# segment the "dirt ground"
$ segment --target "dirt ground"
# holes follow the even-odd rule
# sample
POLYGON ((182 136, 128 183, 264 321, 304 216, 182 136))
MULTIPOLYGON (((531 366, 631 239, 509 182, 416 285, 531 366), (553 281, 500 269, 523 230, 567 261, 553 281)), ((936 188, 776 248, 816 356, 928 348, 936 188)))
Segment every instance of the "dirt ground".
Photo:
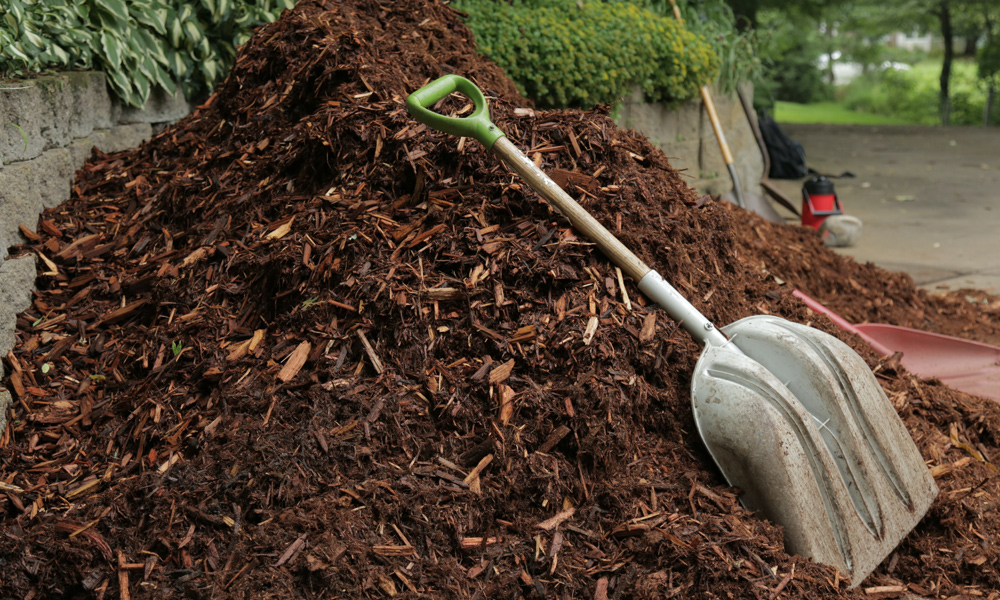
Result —
MULTIPOLYGON (((908 272, 919 286, 933 292, 971 288, 995 292, 1000 289, 1000 259, 996 243, 1000 214, 1000 128, 964 127, 781 125, 786 132, 804 146, 809 166, 821 173, 839 175, 848 170, 857 177, 835 179, 836 188, 847 212, 864 220, 865 228, 859 244, 837 252, 890 270, 908 272)), ((803 180, 775 182, 799 205, 803 180)))

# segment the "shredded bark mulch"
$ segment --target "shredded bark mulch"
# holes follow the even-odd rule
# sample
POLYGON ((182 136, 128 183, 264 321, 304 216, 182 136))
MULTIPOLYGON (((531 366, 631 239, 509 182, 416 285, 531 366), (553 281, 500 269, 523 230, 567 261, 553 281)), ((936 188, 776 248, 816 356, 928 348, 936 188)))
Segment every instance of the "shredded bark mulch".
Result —
POLYGON ((913 376, 807 309, 789 293, 796 286, 854 321, 882 321, 999 342, 998 299, 974 291, 934 298, 916 289, 910 278, 836 256, 803 228, 773 225, 719 201, 699 197, 644 136, 616 128, 601 106, 591 111, 535 111, 497 67, 475 53, 472 36, 451 9, 429 1, 307 0, 247 43, 227 80, 197 112, 133 152, 95 156, 78 175, 71 201, 47 212, 21 252, 39 255, 38 293, 18 322, 19 344, 5 360, 16 402, 0 444, 0 596, 22 598, 789 598, 996 597, 1000 484, 991 460, 1000 446, 998 406, 913 376), (922 522, 868 579, 853 591, 833 569, 783 552, 781 529, 745 510, 711 463, 692 420, 688 388, 700 347, 480 144, 432 132, 407 116, 403 99, 425 82, 450 71, 471 77, 487 92, 495 122, 630 247, 719 325, 764 312, 813 325, 851 343, 870 364, 933 471, 942 493, 922 522))

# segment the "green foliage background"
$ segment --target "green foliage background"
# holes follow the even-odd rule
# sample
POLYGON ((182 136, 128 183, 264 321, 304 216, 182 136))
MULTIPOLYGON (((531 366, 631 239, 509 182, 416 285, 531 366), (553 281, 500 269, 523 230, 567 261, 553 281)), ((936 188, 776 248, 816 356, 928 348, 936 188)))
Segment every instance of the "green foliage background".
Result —
POLYGON ((179 81, 189 97, 198 97, 215 86, 216 81, 226 73, 234 60, 237 47, 249 39, 254 27, 277 19, 283 9, 291 8, 296 0, 1 0, 0 5, 0 72, 8 77, 47 70, 70 69, 96 69, 104 71, 113 90, 126 103, 135 106, 143 105, 157 84, 172 94, 176 91, 175 81, 179 81))
MULTIPOLYGON (((940 63, 932 59, 915 64, 907 72, 888 69, 869 72, 853 81, 837 93, 843 97, 842 104, 851 110, 873 114, 897 116, 910 122, 925 125, 941 124, 938 111, 940 63)), ((982 125, 983 109, 986 99, 985 85, 977 76, 976 64, 971 60, 956 60, 952 66, 951 87, 951 125, 982 125)))
MULTIPOLYGON (((720 60, 720 71, 714 85, 720 92, 731 95, 735 93, 738 83, 751 82, 756 86, 762 82, 764 75, 763 65, 759 55, 759 34, 753 29, 740 30, 733 9, 723 0, 675 0, 680 10, 686 29, 704 38, 720 60)), ((616 2, 633 1, 663 17, 674 18, 670 0, 607 0, 616 2)))
POLYGON ((468 24, 476 36, 479 50, 503 68, 526 96, 547 107, 589 106, 598 103, 612 103, 630 92, 633 85, 638 86, 650 101, 683 101, 696 96, 701 85, 714 81, 719 73, 719 58, 703 37, 685 29, 674 19, 664 17, 634 3, 607 3, 594 1, 548 0, 510 4, 485 0, 464 0, 457 7, 469 14, 468 24))
POLYGON ((832 99, 832 89, 824 80, 824 75, 817 65, 820 55, 828 51, 827 42, 811 19, 797 14, 786 14, 779 11, 768 10, 759 12, 759 50, 765 65, 766 75, 756 89, 755 106, 772 112, 775 99, 799 103, 811 103, 832 99))

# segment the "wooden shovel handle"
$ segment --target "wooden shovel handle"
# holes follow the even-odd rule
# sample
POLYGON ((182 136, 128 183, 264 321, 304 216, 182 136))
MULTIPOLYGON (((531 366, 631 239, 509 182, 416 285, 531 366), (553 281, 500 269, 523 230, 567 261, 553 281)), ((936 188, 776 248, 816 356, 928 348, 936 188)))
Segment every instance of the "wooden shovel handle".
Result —
POLYGON ((496 141, 492 149, 497 155, 520 175, 538 193, 588 239, 594 242, 603 253, 626 274, 638 282, 649 272, 650 268, 541 170, 522 152, 504 136, 496 141))

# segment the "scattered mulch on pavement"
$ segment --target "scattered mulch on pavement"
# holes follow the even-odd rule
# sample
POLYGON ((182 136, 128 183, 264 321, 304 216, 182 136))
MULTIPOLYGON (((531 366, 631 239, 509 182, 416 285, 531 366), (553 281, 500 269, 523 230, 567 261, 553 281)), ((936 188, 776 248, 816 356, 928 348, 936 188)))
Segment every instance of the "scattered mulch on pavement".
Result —
POLYGON ((496 67, 475 53, 471 35, 450 9, 424 0, 307 2, 256 34, 215 96, 188 118, 134 152, 96 156, 79 174, 71 201, 46 213, 27 251, 39 255, 39 287, 33 307, 19 317, 19 345, 6 359, 16 403, 0 445, 0 595, 27 598, 313 597, 568 598, 889 598, 911 593, 937 597, 991 594, 998 586, 998 479, 990 461, 1000 444, 998 406, 913 377, 812 313, 788 293, 795 284, 848 316, 922 319, 954 332, 962 319, 987 315, 983 303, 943 314, 905 278, 834 257, 808 231, 775 225, 694 193, 646 138, 616 128, 604 111, 534 111, 496 67), (850 591, 834 570, 783 552, 780 529, 743 509, 702 448, 691 415, 688 387, 700 348, 478 143, 432 132, 406 115, 405 94, 447 71, 470 75, 487 91, 496 123, 602 221, 719 325, 762 312, 811 323, 853 344, 874 369, 935 474, 942 493, 920 525, 861 587, 850 591), (824 281, 846 273, 860 288, 849 296, 824 281))

